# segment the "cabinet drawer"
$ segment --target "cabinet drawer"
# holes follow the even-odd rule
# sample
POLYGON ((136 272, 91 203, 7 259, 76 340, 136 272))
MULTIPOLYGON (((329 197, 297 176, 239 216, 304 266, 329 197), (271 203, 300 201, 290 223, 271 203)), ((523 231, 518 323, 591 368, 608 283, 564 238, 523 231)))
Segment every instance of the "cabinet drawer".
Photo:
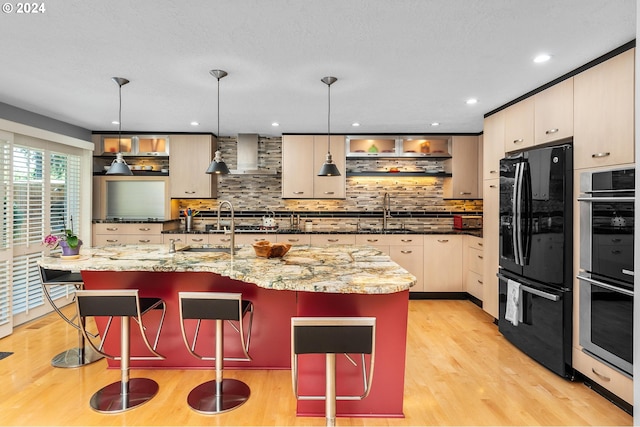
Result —
MULTIPOLYGON (((277 239, 275 234, 267 233, 237 233, 235 236, 235 241, 236 245, 247 245, 252 244, 259 241, 268 241, 272 243, 275 243, 277 239)), ((226 238, 230 239, 230 235, 227 235, 226 238)), ((225 244, 229 244, 228 240, 225 244)))
POLYGON ((326 245, 347 244, 352 244, 352 245, 356 243, 356 235, 331 234, 327 235, 319 234, 312 234, 311 237, 311 245, 320 246, 326 245))
POLYGON ((143 235, 148 234, 160 234, 163 228, 163 224, 129 223, 124 224, 120 223, 101 223, 93 225, 95 234, 116 234, 120 235, 131 234, 143 235))
POLYGON ((288 243, 294 245, 311 245, 311 235, 303 234, 277 234, 277 242, 288 243))
POLYGON ((392 246, 423 245, 423 239, 422 235, 412 235, 374 234, 360 234, 355 236, 356 238, 356 244, 361 245, 388 245, 392 246))
POLYGON ((628 403, 633 404, 633 380, 620 373, 586 354, 580 349, 574 347, 572 356, 573 362, 573 367, 581 373, 608 390, 628 403))
POLYGON ((468 271, 466 279, 466 291, 473 296, 480 300, 484 299, 483 298, 483 294, 484 290, 483 285, 483 278, 481 274, 472 271, 468 271))
POLYGON ((483 239, 479 237, 471 236, 467 236, 467 243, 470 248, 474 248, 476 249, 483 250, 483 239))
POLYGON ((96 246, 117 245, 122 244, 163 244, 163 235, 159 234, 147 235, 138 235, 116 234, 96 234, 94 237, 93 245, 96 246))
POLYGON ((472 247, 470 247, 468 253, 469 258, 468 261, 468 267, 469 271, 476 272, 474 273, 482 274, 483 270, 483 251, 472 247))

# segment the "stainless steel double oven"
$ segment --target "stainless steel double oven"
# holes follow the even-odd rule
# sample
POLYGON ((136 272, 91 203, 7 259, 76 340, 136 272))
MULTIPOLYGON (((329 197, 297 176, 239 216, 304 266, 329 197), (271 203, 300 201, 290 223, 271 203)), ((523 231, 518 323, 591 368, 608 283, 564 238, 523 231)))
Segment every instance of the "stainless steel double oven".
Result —
POLYGON ((599 172, 586 172, 581 174, 580 191, 580 270, 578 276, 580 283, 580 314, 580 344, 586 352, 625 374, 631 377, 633 372, 633 306, 634 284, 634 217, 635 169, 618 169, 599 172))

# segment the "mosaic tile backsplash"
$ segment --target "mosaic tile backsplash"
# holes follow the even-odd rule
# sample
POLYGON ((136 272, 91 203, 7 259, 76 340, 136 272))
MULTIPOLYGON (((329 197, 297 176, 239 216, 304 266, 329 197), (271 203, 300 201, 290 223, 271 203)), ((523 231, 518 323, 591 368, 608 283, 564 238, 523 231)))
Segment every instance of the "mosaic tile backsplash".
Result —
MULTIPOLYGON (((182 210, 188 207, 204 212, 217 210, 218 200, 229 200, 238 212, 255 212, 261 214, 267 211, 277 212, 279 217, 288 217, 288 213, 300 214, 303 218, 306 212, 316 217, 318 212, 335 213, 343 217, 346 212, 353 213, 355 218, 361 215, 371 217, 373 213, 382 212, 382 202, 385 191, 391 195, 391 212, 402 217, 402 224, 412 223, 432 228, 450 229, 452 225, 451 212, 482 213, 482 201, 448 200, 443 199, 443 184, 445 177, 384 177, 354 176, 346 177, 346 199, 334 200, 320 199, 310 200, 281 198, 281 165, 282 149, 281 138, 259 137, 258 167, 278 170, 278 175, 227 175, 218 177, 218 199, 180 199, 176 201, 182 210)), ((361 160, 347 159, 347 171, 380 170, 393 166, 408 171, 421 170, 444 171, 444 160, 414 159, 399 159, 387 160, 365 159, 361 160)), ((236 163, 235 138, 219 138, 219 148, 229 168, 234 170, 236 163)), ((329 226, 337 220, 313 218, 314 225, 329 226)), ((340 227, 351 223, 342 217, 339 222, 340 227)), ((370 226, 376 226, 380 219, 369 219, 370 226)))

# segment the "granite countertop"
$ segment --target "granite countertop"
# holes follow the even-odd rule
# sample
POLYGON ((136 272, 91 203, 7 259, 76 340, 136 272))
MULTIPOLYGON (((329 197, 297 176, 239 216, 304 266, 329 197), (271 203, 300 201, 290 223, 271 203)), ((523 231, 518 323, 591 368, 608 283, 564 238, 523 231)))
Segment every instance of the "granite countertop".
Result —
MULTIPOLYGON (((243 233, 270 234, 367 234, 365 235, 374 234, 405 235, 409 234, 420 235, 437 234, 466 235, 470 235, 478 237, 482 237, 482 229, 472 229, 460 230, 456 229, 444 230, 430 230, 404 229, 372 230, 363 229, 357 230, 325 230, 317 228, 313 231, 307 231, 296 229, 283 229, 281 228, 268 230, 255 228, 238 228, 234 231, 238 234, 243 233)), ((172 230, 163 230, 162 234, 220 234, 225 233, 225 230, 195 230, 187 231, 183 229, 174 229, 172 230)))
POLYGON ((241 245, 234 256, 224 252, 186 252, 177 244, 177 253, 168 253, 168 245, 115 245, 82 250, 79 259, 63 259, 59 256, 45 257, 37 262, 44 268, 69 271, 138 271, 161 272, 210 272, 268 289, 314 292, 368 294, 388 294, 407 290, 416 283, 416 278, 376 248, 369 246, 341 245, 316 247, 303 245, 295 246, 282 258, 258 258, 250 245, 241 245))

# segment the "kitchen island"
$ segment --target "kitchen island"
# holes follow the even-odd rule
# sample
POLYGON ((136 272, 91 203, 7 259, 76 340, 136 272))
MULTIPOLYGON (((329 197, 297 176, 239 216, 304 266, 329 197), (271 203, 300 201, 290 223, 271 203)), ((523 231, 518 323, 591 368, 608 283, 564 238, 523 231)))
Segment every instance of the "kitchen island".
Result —
MULTIPOLYGON (((252 362, 227 362, 224 367, 231 369, 290 369, 291 358, 290 333, 290 318, 296 316, 369 316, 377 318, 377 338, 374 380, 371 394, 364 401, 342 401, 338 403, 338 415, 400 417, 402 411, 409 288, 414 284, 415 278, 380 251, 370 246, 295 246, 282 258, 259 258, 251 246, 241 246, 234 257, 224 252, 195 252, 179 249, 171 254, 167 245, 123 245, 86 249, 76 261, 47 256, 39 262, 43 268, 81 272, 87 289, 139 289, 141 297, 150 296, 163 298, 168 305, 158 349, 167 359, 159 361, 131 361, 132 368, 212 369, 212 363, 198 360, 189 355, 182 340, 179 322, 178 291, 195 291, 239 292, 254 303, 255 311, 250 352, 252 362)), ((323 357, 309 356, 300 366, 300 392, 306 394, 322 394, 324 389, 323 357)), ((357 394, 362 382, 355 380, 359 368, 352 365, 346 357, 337 357, 338 394, 357 394)), ((324 401, 298 401, 298 415, 323 416, 324 401)), ((234 330, 225 327, 226 354, 233 353, 240 346, 234 330)), ((117 326, 113 324, 105 347, 118 346, 117 326)), ((132 335, 132 354, 142 353, 144 348, 133 330, 132 335)), ((200 332, 201 340, 208 341, 213 352, 213 330, 203 328, 200 332)), ((158 313, 149 313, 149 329, 153 329, 158 313)), ((105 322, 98 322, 98 331, 104 331, 105 322)), ((109 361, 110 368, 118 367, 118 362, 109 361)))

